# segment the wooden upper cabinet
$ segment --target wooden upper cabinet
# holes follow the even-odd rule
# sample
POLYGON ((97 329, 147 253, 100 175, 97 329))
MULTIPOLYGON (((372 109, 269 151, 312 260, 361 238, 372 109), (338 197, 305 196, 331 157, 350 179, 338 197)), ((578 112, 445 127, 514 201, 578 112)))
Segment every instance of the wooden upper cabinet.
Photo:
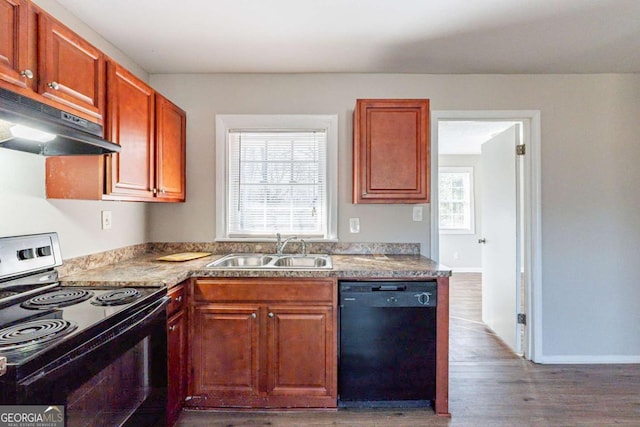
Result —
POLYGON ((122 148, 120 153, 113 154, 107 157, 107 166, 106 195, 121 198, 135 200, 153 199, 154 195, 155 169, 155 93, 152 88, 117 63, 109 62, 108 69, 108 97, 107 106, 108 112, 107 139, 119 144, 122 148))
POLYGON ((429 203, 430 167, 429 120, 429 99, 358 99, 354 113, 353 130, 353 203, 429 203))
POLYGON ((104 156, 55 156, 46 158, 46 192, 48 198, 158 202, 181 202, 185 201, 186 113, 117 63, 108 61, 107 118, 106 137, 121 146, 121 152, 104 156))
POLYGON ((26 0, 0 0, 0 80, 7 82, 20 88, 30 88, 35 80, 36 69, 29 56, 30 45, 29 22, 29 5, 26 0))
POLYGON ((156 173, 157 197, 162 200, 173 201, 185 201, 186 180, 185 174, 186 164, 186 113, 162 95, 156 93, 156 173))
POLYGON ((45 13, 40 13, 38 19, 38 43, 39 59, 38 63, 39 75, 38 90, 45 97, 78 110, 92 117, 97 121, 102 122, 104 109, 105 91, 105 59, 103 53, 63 25, 45 13))

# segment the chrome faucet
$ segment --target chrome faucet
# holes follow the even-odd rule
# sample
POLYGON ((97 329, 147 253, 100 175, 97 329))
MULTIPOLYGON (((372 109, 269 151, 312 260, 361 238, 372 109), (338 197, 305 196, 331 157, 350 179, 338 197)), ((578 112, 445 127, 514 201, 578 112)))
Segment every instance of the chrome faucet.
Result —
POLYGON ((283 241, 282 241, 280 233, 277 233, 276 252, 277 254, 282 255, 285 247, 291 240, 296 240, 299 238, 296 236, 292 236, 287 238, 283 241))

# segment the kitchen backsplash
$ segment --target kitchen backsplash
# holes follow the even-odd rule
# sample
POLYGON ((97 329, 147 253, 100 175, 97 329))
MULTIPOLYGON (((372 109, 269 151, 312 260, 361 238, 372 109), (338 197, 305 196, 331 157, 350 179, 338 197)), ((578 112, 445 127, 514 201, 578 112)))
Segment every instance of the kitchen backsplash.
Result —
MULTIPOLYGON (((275 243, 265 242, 207 242, 195 243, 157 242, 155 243, 140 244, 94 254, 64 260, 64 264, 57 269, 61 276, 67 276, 77 272, 112 264, 132 258, 148 252, 162 254, 167 254, 185 252, 210 252, 214 254, 243 253, 275 253, 275 243)), ((318 242, 308 242, 307 247, 307 253, 324 253, 340 255, 349 254, 363 255, 372 254, 399 255, 420 255, 420 243, 363 243, 341 242, 330 243, 318 242)), ((285 249, 285 253, 301 253, 301 247, 298 242, 290 242, 285 249)))

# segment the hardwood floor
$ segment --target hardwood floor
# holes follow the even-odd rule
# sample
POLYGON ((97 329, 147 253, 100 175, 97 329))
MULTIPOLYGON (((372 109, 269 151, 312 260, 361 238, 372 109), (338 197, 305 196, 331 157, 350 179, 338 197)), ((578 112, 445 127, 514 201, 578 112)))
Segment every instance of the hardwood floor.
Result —
POLYGON ((279 426, 283 427, 332 426, 418 427, 429 426, 473 427, 552 426, 640 426, 640 365, 539 365, 528 362, 511 353, 507 348, 481 321, 480 303, 481 293, 480 275, 476 274, 455 274, 451 279, 450 403, 451 419, 436 417, 431 409, 360 410, 273 412, 229 412, 183 411, 177 425, 181 427, 228 426, 279 426))

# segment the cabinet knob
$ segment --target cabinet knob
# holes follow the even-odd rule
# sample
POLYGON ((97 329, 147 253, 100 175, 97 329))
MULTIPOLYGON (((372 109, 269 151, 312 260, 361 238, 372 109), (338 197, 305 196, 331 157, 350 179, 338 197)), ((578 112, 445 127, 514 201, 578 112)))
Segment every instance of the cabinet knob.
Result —
POLYGON ((257 317, 256 313, 252 313, 251 316, 251 317, 255 319, 257 317))
POLYGON ((48 87, 55 90, 58 90, 60 86, 58 85, 60 84, 54 81, 47 84, 48 87))
POLYGON ((157 188, 153 188, 152 190, 153 194, 157 194, 158 192, 157 188))
POLYGON ((30 69, 26 69, 22 71, 21 70, 20 75, 29 79, 33 79, 34 75, 32 71, 30 69))
POLYGON ((165 188, 163 188, 160 190, 162 194, 165 194, 166 192, 165 188))
POLYGON ((172 332, 176 330, 176 325, 173 325, 169 327, 169 331, 171 331, 172 332))
POLYGON ((174 299, 176 301, 174 302, 180 303, 182 300, 182 295, 179 296, 174 299))
POLYGON ((274 317, 274 313, 273 312, 269 312, 268 315, 268 317, 272 318, 274 317))

